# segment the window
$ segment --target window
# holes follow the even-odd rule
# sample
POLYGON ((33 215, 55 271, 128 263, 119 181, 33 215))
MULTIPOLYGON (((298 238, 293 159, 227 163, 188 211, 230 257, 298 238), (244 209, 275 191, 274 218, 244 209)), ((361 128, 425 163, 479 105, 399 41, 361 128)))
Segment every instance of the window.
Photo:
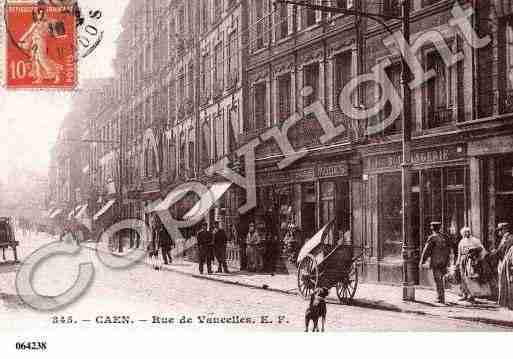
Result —
MULTIPOLYGON (((386 73, 393 85, 395 89, 399 94, 402 93, 401 88, 401 81, 402 67, 401 63, 397 62, 386 68, 386 73)), ((401 132, 402 126, 402 116, 400 115, 392 124, 385 129, 385 134, 392 134, 401 132)), ((388 100, 382 114, 384 119, 388 117, 392 110, 391 104, 388 100)))
POLYGON ((319 85, 319 64, 317 63, 304 66, 304 86, 306 87, 308 86, 312 88, 312 92, 310 96, 304 98, 304 105, 307 106, 311 104, 318 99, 319 85))
POLYGON ((223 10, 223 1, 221 0, 214 0, 214 21, 218 21, 221 19, 223 10))
POLYGON ((336 55, 335 60, 335 66, 334 77, 335 75, 334 84, 334 103, 338 104, 338 100, 341 93, 346 84, 351 80, 352 76, 352 51, 347 51, 336 55))
POLYGON ((209 5, 209 0, 203 0, 202 3, 202 10, 201 14, 202 24, 202 32, 204 32, 208 30, 210 20, 209 5))
POLYGON ((236 30, 229 35, 229 42, 227 58, 228 73, 229 79, 229 86, 235 86, 238 78, 238 61, 239 57, 238 50, 238 34, 236 30))
POLYGON ((215 66, 215 71, 214 76, 215 80, 214 91, 214 96, 221 95, 224 87, 224 76, 223 61, 224 63, 223 54, 223 43, 219 42, 216 46, 214 51, 215 60, 214 58, 215 66))
POLYGON ((188 148, 189 172, 189 176, 192 177, 195 166, 195 144, 193 141, 189 141, 188 148))
MULTIPOLYGON (((505 78, 509 78, 509 74, 513 73, 513 18, 509 17, 505 24, 505 33, 504 56, 504 63, 505 67, 502 72, 505 78)), ((502 103, 502 113, 508 113, 513 112, 513 85, 512 81, 506 81, 506 87, 505 92, 503 96, 502 103)))
POLYGON ((203 167, 207 167, 210 163, 211 155, 211 137, 210 124, 207 118, 202 126, 202 163, 203 167))
POLYGON ((400 0, 385 0, 383 3, 383 14, 387 16, 400 16, 401 12, 401 7, 400 0))
MULTIPOLYGON (((177 95, 177 99, 180 104, 182 104, 184 99, 184 91, 185 81, 183 73, 179 76, 178 82, 177 95)), ((181 120, 180 118, 179 120, 181 120)))
POLYGON ((194 97, 194 66, 192 61, 188 64, 187 77, 187 99, 188 101, 192 101, 194 97))
MULTIPOLYGON (((316 24, 316 11, 312 9, 305 6, 303 6, 302 9, 302 24, 303 24, 302 28, 307 28, 316 24)), ((308 0, 303 2, 310 4, 315 4, 315 0, 308 0)))
POLYGON ((381 257, 386 258, 390 258, 396 260, 401 260, 402 240, 402 225, 401 200, 402 196, 401 173, 384 174, 380 176, 379 181, 381 212, 380 217, 380 236, 382 239, 381 257))
POLYGON ((201 79, 202 85, 202 101, 207 101, 210 95, 210 86, 211 88, 210 81, 211 72, 210 63, 210 58, 209 54, 207 54, 203 56, 202 61, 202 75, 201 79))
POLYGON ((254 7, 254 11, 255 17, 254 15, 256 29, 255 44, 255 49, 260 49, 264 47, 264 36, 263 32, 264 32, 263 6, 264 1, 260 0, 255 0, 253 1, 254 7))
POLYGON ((213 121, 214 126, 215 148, 215 155, 214 155, 216 160, 220 158, 225 154, 224 147, 224 118, 222 114, 222 112, 215 117, 214 118, 214 123, 213 121))
POLYGON ((285 120, 290 117, 291 111, 291 74, 287 73, 278 77, 278 111, 277 118, 280 122, 285 120))
POLYGON ((437 75, 426 82, 426 98, 425 107, 427 122, 427 128, 435 128, 451 122, 452 118, 452 111, 449 105, 449 100, 452 96, 450 89, 451 78, 450 75, 450 69, 447 69, 440 55, 437 51, 427 54, 426 63, 427 71, 434 70, 437 75))
POLYGON ((344 9, 348 9, 353 8, 354 4, 354 0, 334 0, 334 6, 344 9))
POLYGON ((266 87, 266 83, 262 82, 254 86, 254 123, 255 129, 260 129, 266 127, 266 87))
POLYGON ((277 41, 284 38, 287 37, 288 33, 288 8, 287 4, 278 4, 278 10, 275 17, 276 21, 275 28, 276 32, 275 36, 277 41))

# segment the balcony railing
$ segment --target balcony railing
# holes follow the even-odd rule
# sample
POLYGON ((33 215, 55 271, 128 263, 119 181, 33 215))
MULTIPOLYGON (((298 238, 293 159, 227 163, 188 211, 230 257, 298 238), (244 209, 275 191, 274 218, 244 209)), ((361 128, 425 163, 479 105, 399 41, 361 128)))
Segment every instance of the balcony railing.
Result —
POLYGON ((453 121, 453 111, 451 108, 443 107, 439 107, 428 110, 428 128, 434 128, 449 124, 453 121))
POLYGON ((513 90, 509 90, 505 91, 502 97, 502 104, 501 108, 502 108, 501 112, 505 114, 506 113, 512 113, 513 111, 513 90))

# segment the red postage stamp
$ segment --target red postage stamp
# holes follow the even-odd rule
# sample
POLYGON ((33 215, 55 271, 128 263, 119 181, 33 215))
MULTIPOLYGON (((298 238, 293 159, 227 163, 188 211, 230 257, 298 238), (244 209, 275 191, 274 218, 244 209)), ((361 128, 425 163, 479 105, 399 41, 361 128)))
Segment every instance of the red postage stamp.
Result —
POLYGON ((21 5, 7 4, 5 14, 7 26, 6 83, 7 88, 49 88, 70 89, 75 87, 77 80, 76 42, 76 18, 71 7, 43 5, 21 5))

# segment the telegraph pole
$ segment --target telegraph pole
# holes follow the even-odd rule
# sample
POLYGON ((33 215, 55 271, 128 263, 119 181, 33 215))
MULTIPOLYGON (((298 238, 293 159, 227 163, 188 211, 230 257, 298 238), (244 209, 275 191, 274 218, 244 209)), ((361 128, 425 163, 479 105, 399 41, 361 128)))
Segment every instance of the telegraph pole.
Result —
MULTIPOLYGON (((418 250, 416 242, 412 232, 412 222, 411 179, 411 120, 412 116, 411 99, 411 89, 409 85, 411 76, 408 65, 407 60, 403 54, 401 64, 403 97, 402 138, 402 150, 403 154, 402 173, 402 241, 403 245, 402 249, 403 265, 403 300, 408 301, 415 301, 415 285, 418 284, 418 250)), ((401 8, 402 28, 402 32, 405 40, 405 44, 410 45, 410 0, 402 0, 401 8)))

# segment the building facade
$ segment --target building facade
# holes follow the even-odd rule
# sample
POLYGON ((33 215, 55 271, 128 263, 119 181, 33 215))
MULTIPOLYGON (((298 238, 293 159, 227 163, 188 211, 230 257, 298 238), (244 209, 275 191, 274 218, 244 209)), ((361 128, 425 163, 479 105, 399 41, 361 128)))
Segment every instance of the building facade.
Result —
MULTIPOLYGON (((395 282, 402 281, 402 259, 401 166, 402 162, 401 117, 382 130, 367 134, 365 130, 392 115, 390 103, 371 117, 358 121, 351 120, 340 107, 340 94, 351 80, 380 66, 396 92, 401 95, 400 50, 382 25, 368 19, 324 13, 293 5, 276 5, 270 0, 210 1, 130 1, 123 19, 123 31, 118 40, 118 55, 114 63, 115 77, 103 98, 105 109, 96 113, 89 129, 95 138, 122 138, 122 182, 113 192, 122 191, 122 216, 147 219, 147 212, 177 186, 192 179, 211 185, 227 179, 206 174, 205 169, 226 155, 240 171, 242 159, 234 154, 239 146, 256 141, 256 208, 240 217, 237 210, 245 202, 247 193, 235 185, 221 197, 209 214, 208 221, 220 220, 238 237, 244 237, 249 222, 254 220, 269 237, 283 240, 284 229, 293 224, 306 240, 333 219, 336 225, 332 240, 344 238, 365 253, 358 269, 366 281, 395 282), (287 130, 288 149, 268 132, 274 127, 287 130), (319 118, 324 112, 332 125, 330 134, 319 118), (293 160, 283 162, 291 153, 300 154, 293 160)), ((467 17, 481 38, 490 37, 491 42, 480 48, 474 47, 457 27, 452 23, 453 0, 411 0, 411 32, 417 60, 425 72, 430 71, 431 77, 413 89, 412 112, 412 227, 418 253, 429 235, 429 222, 440 221, 444 231, 456 240, 460 229, 467 224, 490 247, 495 246, 495 225, 500 221, 511 221, 513 137, 510 72, 511 17, 507 1, 459 1, 463 9, 474 8, 474 14, 467 17), (447 59, 458 54, 459 58, 448 66, 447 59)), ((101 189, 120 173, 108 175, 105 166, 118 158, 119 144, 92 145, 89 165, 91 182, 101 189)), ((347 99, 354 109, 370 109, 382 97, 376 77, 349 95, 347 99)), ((317 1, 322 4, 362 9, 371 13, 398 15, 399 1, 376 2, 354 1, 317 1)), ((182 216, 190 209, 195 198, 171 210, 182 216)), ((387 19, 386 24, 393 31, 400 30, 400 21, 387 19)), ((421 284, 429 284, 429 277, 421 270, 421 284)))

